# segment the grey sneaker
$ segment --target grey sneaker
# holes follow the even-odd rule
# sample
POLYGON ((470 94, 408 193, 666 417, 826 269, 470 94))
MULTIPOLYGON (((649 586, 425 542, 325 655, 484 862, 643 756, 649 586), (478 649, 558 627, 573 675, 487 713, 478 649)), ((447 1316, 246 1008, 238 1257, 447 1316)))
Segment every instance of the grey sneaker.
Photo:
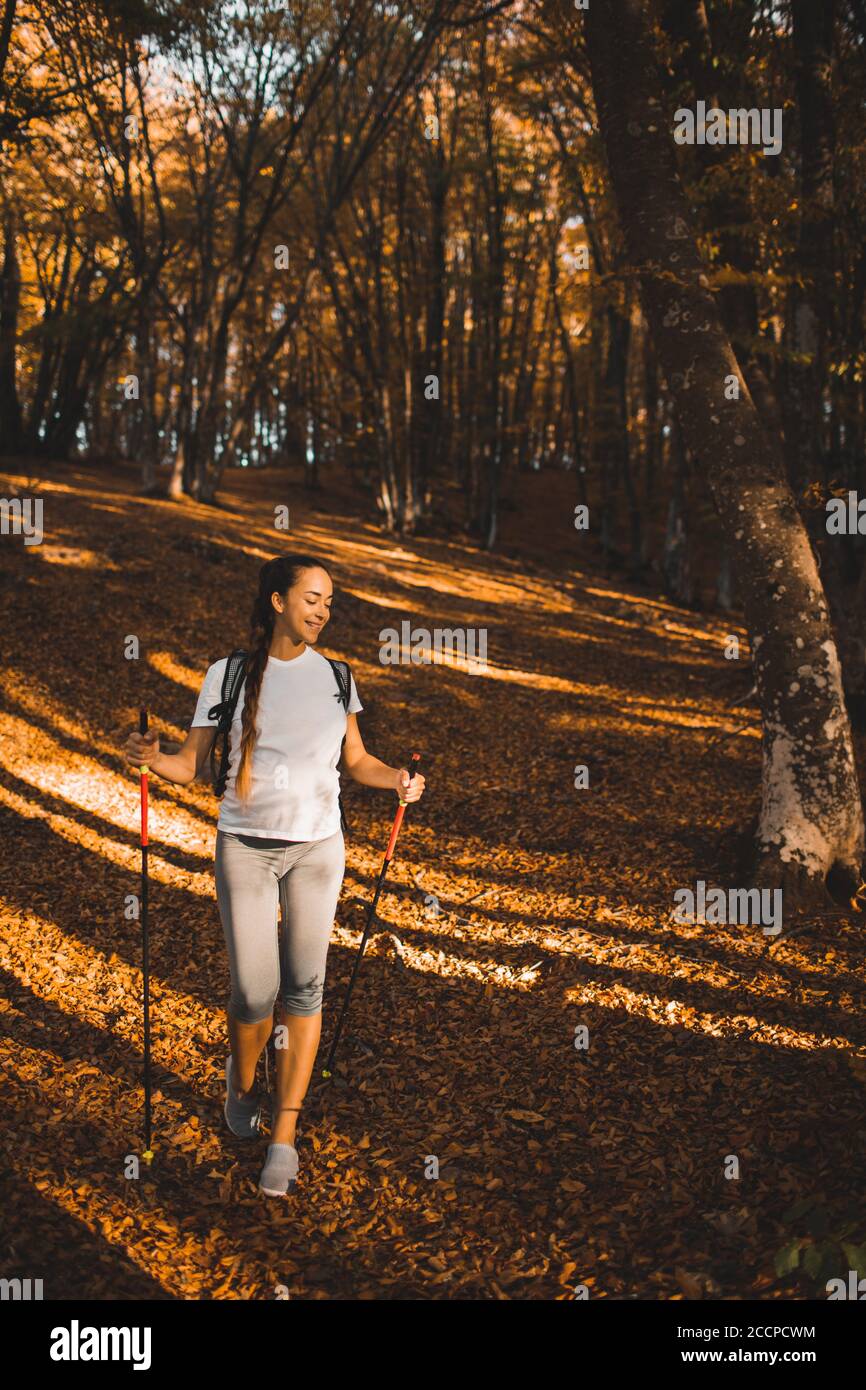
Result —
POLYGON ((226 1122, 230 1130, 235 1136, 243 1138, 254 1138, 258 1136, 262 1104, 259 1094, 250 1099, 240 1099, 236 1097, 232 1080, 232 1058, 230 1053, 225 1065, 226 1093, 224 1112, 226 1122))
POLYGON ((295 1186, 298 1170, 298 1155, 295 1146, 286 1144, 273 1143, 268 1146, 266 1161, 260 1177, 259 1190, 267 1195, 276 1197, 285 1196, 295 1186))

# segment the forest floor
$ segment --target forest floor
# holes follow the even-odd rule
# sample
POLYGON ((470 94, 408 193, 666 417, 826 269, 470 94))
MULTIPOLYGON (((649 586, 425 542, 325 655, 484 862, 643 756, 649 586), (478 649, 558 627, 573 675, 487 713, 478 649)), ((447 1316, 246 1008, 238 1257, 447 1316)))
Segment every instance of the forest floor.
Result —
MULTIPOLYGON (((775 938, 757 928, 673 922, 675 889, 731 881, 735 840, 757 810, 761 742, 747 664, 723 657, 731 617, 682 610, 655 593, 602 576, 571 526, 571 483, 563 474, 519 479, 499 554, 487 555, 463 539, 386 537, 345 493, 307 494, 276 472, 232 478, 218 509, 139 497, 133 469, 6 464, 0 491, 44 498, 44 543, 0 540, 3 663, 0 673, 0 1050, 4 1069, 2 1274, 45 1278, 45 1298, 142 1299, 291 1298, 571 1299, 582 1284, 593 1299, 826 1298, 823 1281, 863 1255, 866 1055, 862 915, 849 908, 803 919, 775 938), (349 658, 365 709, 359 720, 369 750, 395 764, 417 747, 424 755, 428 792, 407 818, 330 1087, 314 1079, 299 1128, 300 1182, 288 1201, 256 1193, 265 1144, 233 1140, 222 1118, 227 963, 211 878, 217 804, 208 786, 151 782, 151 959, 155 1161, 130 1178, 143 1138, 140 923, 124 915, 139 883, 138 780, 119 750, 143 702, 166 737, 181 739, 207 665, 243 641, 257 567, 274 552, 309 547, 333 559, 338 599, 322 650, 349 658), (488 669, 379 664, 379 630, 407 619, 416 627, 487 628, 488 669), (291 548, 273 527, 273 506, 291 504, 291 548), (574 765, 588 765, 589 788, 575 788, 574 765), (140 660, 123 657, 131 634, 140 639, 140 660)), ((347 875, 329 955, 322 1064, 393 815, 393 800, 350 784, 347 875)))

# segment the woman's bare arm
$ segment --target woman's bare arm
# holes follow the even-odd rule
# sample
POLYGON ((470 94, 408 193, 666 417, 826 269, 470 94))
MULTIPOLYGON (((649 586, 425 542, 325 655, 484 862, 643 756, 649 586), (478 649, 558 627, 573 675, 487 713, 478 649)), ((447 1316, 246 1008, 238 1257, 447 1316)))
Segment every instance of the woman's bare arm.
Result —
POLYGON ((137 766, 145 765, 153 772, 171 782, 183 785, 193 782, 206 765, 216 734, 216 726, 195 726, 190 729, 185 740, 174 753, 161 752, 159 737, 155 732, 144 735, 137 732, 130 733, 123 750, 129 762, 137 766))
POLYGON ((347 719, 347 730, 343 755, 343 765, 348 776, 363 785, 396 791, 403 801, 417 801, 423 793, 425 782, 423 775, 417 774, 407 786, 403 779, 407 770, 389 766, 366 751, 355 714, 348 714, 347 719))

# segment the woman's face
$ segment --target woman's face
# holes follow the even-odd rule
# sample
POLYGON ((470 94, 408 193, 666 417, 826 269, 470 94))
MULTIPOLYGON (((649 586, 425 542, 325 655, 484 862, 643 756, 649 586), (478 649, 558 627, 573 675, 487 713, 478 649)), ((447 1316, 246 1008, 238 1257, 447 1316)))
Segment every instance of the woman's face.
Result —
MULTIPOLYGON (((303 571, 294 585, 282 596, 273 593, 271 601, 278 613, 282 615, 282 625, 294 641, 314 644, 329 619, 333 593, 333 585, 326 571, 318 567, 311 567, 303 571)), ((280 626, 279 616, 277 622, 280 626)))

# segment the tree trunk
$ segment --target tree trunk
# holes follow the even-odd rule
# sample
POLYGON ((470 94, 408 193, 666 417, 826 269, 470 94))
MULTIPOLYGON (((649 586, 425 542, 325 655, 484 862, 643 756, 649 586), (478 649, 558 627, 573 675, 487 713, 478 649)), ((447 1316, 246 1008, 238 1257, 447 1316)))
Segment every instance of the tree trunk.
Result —
POLYGON ((157 468, 159 460, 159 439, 157 415, 155 362, 156 350, 150 306, 143 302, 139 308, 136 336, 136 363, 139 379, 139 428, 137 434, 141 480, 141 489, 144 494, 151 494, 157 491, 157 468))
POLYGON ((570 412, 569 417, 571 440, 571 454, 577 477, 578 502, 585 504, 587 499, 585 479, 582 469, 582 452, 579 413, 579 395, 577 365, 569 334, 563 316, 558 291, 558 236, 552 242, 549 262, 550 294, 566 371, 565 380, 570 412))
POLYGON ((797 491, 825 469, 822 423, 822 403, 834 281, 834 137, 831 86, 833 32, 835 0, 793 0, 793 32, 797 66, 797 90, 800 119, 801 197, 800 235, 795 270, 802 283, 792 285, 786 312, 785 337, 789 355, 785 371, 785 430, 790 476, 797 491))
POLYGON ((820 896, 828 872, 851 893, 859 886, 864 844, 863 813, 838 659, 816 561, 789 487, 778 442, 763 428, 708 287, 707 269, 698 251, 675 161, 671 128, 659 98, 662 84, 650 31, 648 5, 640 0, 610 0, 604 5, 591 5, 584 18, 594 91, 612 179, 631 260, 638 267, 645 311, 687 444, 705 472, 740 581, 752 646, 763 725, 762 803, 757 832, 756 883, 784 888, 787 902, 820 896), (739 383, 739 398, 727 400, 724 385, 732 375, 739 383))
POLYGON ((389 532, 399 530, 402 524, 401 499, 394 462, 393 435, 390 389, 387 381, 380 381, 377 392, 376 437, 379 468, 379 493, 385 528, 389 532))
POLYGON ((662 568, 665 590, 675 601, 688 607, 694 603, 694 587, 690 565, 687 493, 687 461, 686 450, 679 424, 675 424, 672 435, 671 450, 674 462, 672 488, 669 503, 662 559, 662 568))
MULTIPOLYGON (((728 272, 717 292, 720 313, 755 404, 766 428, 781 434, 781 412, 759 353, 760 344, 758 302, 754 281, 758 267, 759 217, 753 205, 749 179, 732 176, 728 164, 736 147, 706 143, 693 146, 694 158, 709 189, 704 205, 704 231, 711 235, 717 247, 714 270, 728 272)), ((712 8, 709 16, 704 0, 667 0, 661 22, 680 46, 682 75, 690 82, 693 96, 722 109, 753 107, 758 104, 749 73, 750 36, 753 12, 748 4, 712 8)), ((678 65, 674 74, 681 76, 678 65)))
POLYGON ((656 464, 660 454, 662 441, 659 402, 660 397, 657 366, 654 347, 648 327, 644 323, 644 364, 643 379, 646 415, 646 423, 644 439, 644 510, 646 521, 643 530, 641 558, 642 565, 649 565, 651 558, 649 539, 651 532, 649 520, 653 515, 655 506, 656 464))
POLYGON ((0 279, 0 436, 4 453, 16 453, 21 443, 21 412, 17 389, 17 347, 21 276, 17 252, 17 231, 14 212, 10 210, 5 218, 4 237, 4 256, 0 279))

